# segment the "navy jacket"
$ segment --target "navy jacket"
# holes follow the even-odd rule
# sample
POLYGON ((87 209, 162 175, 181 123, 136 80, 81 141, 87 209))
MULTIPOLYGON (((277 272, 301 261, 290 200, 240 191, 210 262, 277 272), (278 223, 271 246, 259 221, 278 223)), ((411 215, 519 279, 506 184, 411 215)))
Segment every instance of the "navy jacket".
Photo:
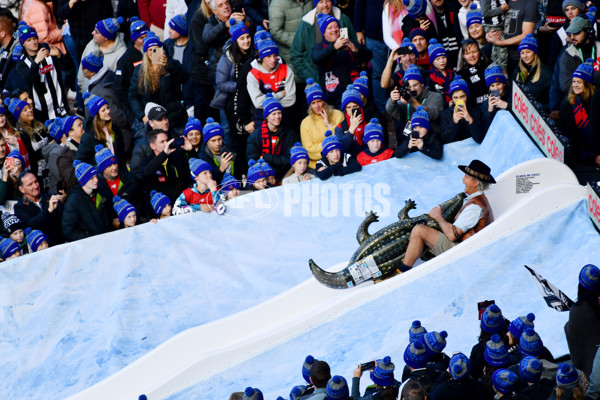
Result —
POLYGON ((385 0, 356 0, 354 11, 354 21, 353 21, 356 32, 363 32, 366 37, 380 41, 383 41, 382 22, 382 11, 385 0))
POLYGON ((73 241, 89 237, 108 232, 111 229, 110 212, 113 206, 112 199, 101 197, 98 207, 96 203, 97 196, 93 198, 86 194, 80 184, 73 187, 65 205, 62 221, 62 230, 66 241, 73 241))
POLYGON ((50 246, 60 244, 64 242, 61 226, 61 222, 63 214, 64 207, 62 202, 58 202, 57 208, 51 213, 48 211, 49 201, 52 195, 48 193, 41 193, 41 208, 24 196, 20 198, 14 207, 14 213, 23 223, 26 227, 30 227, 41 231, 48 236, 50 246))
POLYGON ((454 106, 443 111, 440 118, 440 138, 443 143, 448 143, 458 141, 472 137, 477 143, 481 143, 483 141, 486 132, 483 127, 480 108, 476 106, 469 107, 467 104, 467 110, 473 119, 473 123, 469 124, 462 118, 457 125, 455 122, 453 117, 454 111, 454 106))
MULTIPOLYGON (((292 130, 281 128, 278 133, 281 144, 281 151, 279 155, 269 154, 264 154, 263 159, 272 167, 276 174, 277 179, 281 180, 285 174, 290 170, 290 150, 296 141, 295 134, 292 130)), ((261 141, 262 133, 262 126, 258 125, 254 132, 249 137, 247 143, 246 155, 248 160, 252 159, 257 160, 262 156, 262 145, 261 141)))

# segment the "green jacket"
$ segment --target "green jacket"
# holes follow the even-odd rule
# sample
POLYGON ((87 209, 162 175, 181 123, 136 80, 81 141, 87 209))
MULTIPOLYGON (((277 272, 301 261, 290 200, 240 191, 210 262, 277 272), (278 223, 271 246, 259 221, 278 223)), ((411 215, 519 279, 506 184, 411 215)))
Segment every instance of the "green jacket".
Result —
POLYGON ((313 4, 312 0, 272 0, 269 6, 269 21, 270 32, 279 48, 280 54, 279 54, 288 65, 291 64, 290 55, 290 49, 297 29, 300 24, 302 16, 312 9, 313 4))
MULTIPOLYGON (((312 47, 323 40, 316 19, 316 7, 302 17, 302 21, 298 27, 292 45, 290 53, 292 64, 299 80, 305 82, 308 78, 312 78, 315 82, 319 81, 318 67, 312 60, 312 47)), ((356 33, 350 20, 346 15, 342 14, 339 8, 333 7, 333 15, 340 23, 340 28, 347 27, 350 40, 357 41, 356 33)))

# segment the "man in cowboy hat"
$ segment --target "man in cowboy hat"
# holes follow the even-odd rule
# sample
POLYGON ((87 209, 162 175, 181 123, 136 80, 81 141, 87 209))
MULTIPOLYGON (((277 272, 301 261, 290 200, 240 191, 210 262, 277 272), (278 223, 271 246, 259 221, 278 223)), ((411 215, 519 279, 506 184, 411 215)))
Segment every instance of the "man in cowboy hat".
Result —
POLYGON ((430 216, 436 220, 441 228, 442 232, 424 225, 416 225, 412 230, 404 260, 399 269, 403 272, 408 271, 423 252, 426 245, 435 256, 448 250, 493 222, 493 213, 484 192, 491 184, 496 182, 490 173, 490 167, 478 160, 474 160, 467 166, 461 165, 457 167, 466 174, 461 178, 465 188, 464 192, 468 195, 463 206, 452 224, 443 218, 440 206, 436 206, 429 212, 430 216))

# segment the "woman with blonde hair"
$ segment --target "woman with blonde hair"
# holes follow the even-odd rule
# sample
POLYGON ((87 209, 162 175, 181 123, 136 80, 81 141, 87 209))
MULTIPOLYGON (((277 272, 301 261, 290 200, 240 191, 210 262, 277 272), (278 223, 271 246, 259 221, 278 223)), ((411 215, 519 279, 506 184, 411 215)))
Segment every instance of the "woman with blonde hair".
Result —
POLYGON ((538 54, 539 51, 537 42, 532 34, 528 34, 521 42, 518 48, 520 56, 519 68, 515 69, 512 79, 526 87, 536 100, 542 104, 544 111, 548 112, 548 106, 549 92, 552 76, 552 72, 547 66, 542 63, 538 54))
POLYGON ((408 13, 401 0, 386 0, 384 4, 382 15, 382 23, 384 43, 393 51, 400 47, 403 40, 402 21, 404 17, 408 13))

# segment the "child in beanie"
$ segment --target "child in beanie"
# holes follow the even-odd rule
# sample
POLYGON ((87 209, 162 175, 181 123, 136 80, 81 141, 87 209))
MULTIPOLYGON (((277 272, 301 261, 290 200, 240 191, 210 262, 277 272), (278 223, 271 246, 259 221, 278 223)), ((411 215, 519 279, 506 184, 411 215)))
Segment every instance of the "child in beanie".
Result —
POLYGON ((29 227, 25 229, 26 237, 29 249, 33 252, 35 252, 49 248, 49 240, 47 236, 42 232, 38 230, 33 230, 29 227))
POLYGON ((184 57, 187 58, 185 53, 188 42, 188 26, 185 15, 181 14, 179 15, 175 15, 168 23, 169 28, 168 33, 169 38, 164 41, 164 45, 172 56, 172 58, 178 61, 182 64, 184 64, 184 57))
POLYGON ((25 227, 19 218, 15 215, 6 212, 2 214, 2 220, 5 232, 7 233, 9 238, 18 244, 22 254, 29 253, 24 231, 25 227))
POLYGON ((429 44, 428 51, 429 59, 432 67, 426 80, 426 86, 430 88, 430 90, 435 91, 443 95, 447 106, 451 100, 449 93, 450 84, 456 75, 454 69, 448 67, 448 58, 444 47, 435 39, 431 39, 429 44))
POLYGON ((316 177, 308 171, 308 166, 309 158, 307 150, 298 142, 296 142, 290 151, 291 156, 290 159, 291 168, 283 179, 282 184, 296 183, 309 180, 316 177))
MULTIPOLYGON (((171 216, 173 207, 169 198, 162 193, 155 191, 157 190, 152 190, 150 194, 151 198, 150 200, 152 208, 159 219, 163 219, 171 216)), ((154 222, 157 220, 153 220, 154 222)))
POLYGON ((326 131, 322 146, 322 154, 323 158, 316 164, 317 176, 322 180, 328 179, 332 176, 343 176, 350 173, 360 171, 362 168, 358 162, 348 154, 344 154, 342 151, 342 145, 338 138, 330 131, 326 131))
POLYGON ((418 151, 434 159, 441 159, 443 152, 443 146, 438 133, 430 130, 429 114, 421 104, 413 114, 411 121, 411 126, 412 130, 409 136, 404 136, 402 141, 399 144, 394 154, 396 158, 401 158, 407 155, 418 151))
POLYGON ((119 221, 121 225, 119 228, 126 228, 135 226, 137 221, 137 212, 136 208, 124 199, 117 195, 113 199, 113 207, 118 216, 119 221))
MULTIPOLYGON (((253 190, 263 190, 268 187, 267 172, 263 166, 263 163, 251 159, 248 163, 249 167, 248 172, 248 183, 253 190)), ((263 161, 262 159, 258 161, 263 161)))
POLYGON ((384 138, 383 129, 379 123, 378 119, 373 118, 367 126, 366 125, 364 136, 364 141, 367 147, 357 155, 357 162, 362 166, 389 159, 393 156, 394 151, 383 145, 384 138))
POLYGON ((215 204, 219 201, 221 194, 217 187, 217 182, 212 179, 212 167, 206 162, 199 159, 193 158, 189 160, 190 172, 195 181, 191 187, 184 190, 182 194, 177 199, 173 207, 173 214, 179 214, 189 212, 196 212, 200 211, 207 212, 212 212, 215 204))

